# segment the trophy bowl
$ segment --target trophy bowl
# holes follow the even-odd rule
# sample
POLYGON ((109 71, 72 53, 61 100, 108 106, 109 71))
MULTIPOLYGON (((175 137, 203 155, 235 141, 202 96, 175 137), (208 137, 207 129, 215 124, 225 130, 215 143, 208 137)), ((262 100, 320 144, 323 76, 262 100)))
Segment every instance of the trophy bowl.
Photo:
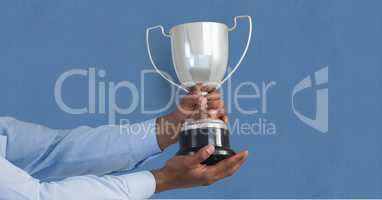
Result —
MULTIPOLYGON (((155 70, 165 79, 173 85, 188 92, 190 88, 198 84, 204 85, 218 89, 224 82, 230 78, 240 65, 247 52, 250 43, 252 32, 252 21, 250 16, 236 16, 234 19, 234 25, 230 28, 226 25, 222 23, 212 22, 194 22, 177 25, 170 29, 169 34, 165 33, 163 26, 159 25, 146 29, 146 42, 149 58, 155 70), (152 58, 150 49, 149 36, 150 31, 159 28, 164 36, 171 38, 172 59, 177 76, 181 84, 176 83, 162 73, 158 68, 152 58), (229 32, 236 29, 238 19, 247 17, 249 24, 249 30, 247 42, 244 50, 241 56, 231 72, 224 78, 228 64, 229 32)), ((221 119, 210 119, 202 116, 200 119, 188 119, 182 126, 179 138, 180 149, 177 154, 180 155, 190 155, 194 154, 202 147, 210 144, 215 146, 215 152, 206 160, 201 163, 203 164, 212 165, 235 154, 235 152, 230 148, 229 135, 229 131, 226 124, 221 119)))
POLYGON ((191 87, 198 83, 215 87, 217 87, 223 78, 226 71, 228 60, 228 28, 225 24, 213 22, 194 22, 175 26, 170 30, 172 55, 173 62, 177 76, 182 85, 187 88, 191 87))

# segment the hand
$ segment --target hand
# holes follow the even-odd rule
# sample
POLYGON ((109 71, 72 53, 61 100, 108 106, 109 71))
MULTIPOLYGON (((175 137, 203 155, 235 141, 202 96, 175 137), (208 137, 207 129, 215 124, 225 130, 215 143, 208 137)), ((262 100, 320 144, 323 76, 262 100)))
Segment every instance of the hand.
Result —
POLYGON ((171 159, 167 161, 165 166, 161 169, 152 171, 156 181, 156 192, 160 192, 166 190, 180 188, 185 188, 199 186, 206 186, 211 184, 219 180, 232 175, 237 171, 244 162, 248 155, 248 151, 242 151, 231 157, 221 161, 215 165, 210 166, 199 164, 208 158, 214 151, 214 147, 211 145, 207 145, 198 151, 196 154, 187 156, 175 156, 171 159))
POLYGON ((161 150, 163 150, 170 145, 176 142, 182 125, 186 119, 193 118, 198 118, 201 107, 206 106, 208 111, 208 117, 214 119, 218 118, 222 120, 227 123, 228 119, 224 107, 224 103, 219 94, 217 90, 200 85, 196 85, 196 86, 192 88, 189 94, 181 98, 177 107, 176 111, 164 116, 159 117, 156 121, 157 135, 157 140, 161 150), (203 92, 207 92, 206 96, 201 95, 203 92))
POLYGON ((207 100, 208 118, 211 119, 219 119, 223 121, 227 124, 228 124, 228 117, 224 106, 224 102, 221 98, 220 94, 219 93, 216 89, 210 89, 208 94, 207 96, 207 100))

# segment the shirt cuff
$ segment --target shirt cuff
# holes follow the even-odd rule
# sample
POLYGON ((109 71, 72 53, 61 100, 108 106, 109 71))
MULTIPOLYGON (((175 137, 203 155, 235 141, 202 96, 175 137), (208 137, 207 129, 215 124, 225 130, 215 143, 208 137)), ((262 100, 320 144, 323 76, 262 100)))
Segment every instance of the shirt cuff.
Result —
POLYGON ((155 192, 156 187, 156 183, 154 175, 151 172, 147 171, 140 171, 142 172, 133 173, 120 176, 118 177, 124 179, 126 184, 129 191, 129 194, 132 199, 147 199, 151 197, 155 192))
POLYGON ((6 151, 7 141, 7 137, 2 135, 1 134, 0 132, 0 156, 4 157, 5 159, 6 155, 6 151))

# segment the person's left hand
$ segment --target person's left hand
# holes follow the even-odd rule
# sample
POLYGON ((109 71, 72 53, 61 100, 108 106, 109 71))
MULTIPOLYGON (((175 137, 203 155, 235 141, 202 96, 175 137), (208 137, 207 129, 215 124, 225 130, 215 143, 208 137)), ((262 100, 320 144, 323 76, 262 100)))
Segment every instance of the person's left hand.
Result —
POLYGON ((225 111, 224 106, 224 102, 221 97, 217 90, 208 87, 197 85, 192 88, 191 89, 190 93, 181 98, 179 102, 175 111, 167 115, 157 118, 156 123, 157 140, 161 150, 163 150, 170 145, 176 142, 182 125, 186 119, 193 118, 198 118, 200 113, 200 108, 204 106, 207 108, 208 113, 208 117, 214 119, 220 119, 227 123, 228 123, 228 118, 225 111), (207 95, 203 95, 203 92, 207 92, 207 95))
POLYGON ((233 175, 241 166, 245 161, 248 155, 248 151, 242 151, 237 153, 237 154, 219 162, 215 165, 209 166, 200 164, 214 153, 214 146, 209 145, 200 149, 196 154, 183 156, 175 156, 166 162, 165 166, 151 172, 154 176, 156 184, 156 192, 159 192, 172 189, 205 186, 209 185, 226 177, 233 175))

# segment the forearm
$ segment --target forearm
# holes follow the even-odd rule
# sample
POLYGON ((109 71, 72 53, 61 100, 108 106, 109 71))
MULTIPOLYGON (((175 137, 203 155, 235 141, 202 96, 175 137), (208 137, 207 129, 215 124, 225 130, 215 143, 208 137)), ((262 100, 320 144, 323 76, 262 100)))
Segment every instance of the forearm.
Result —
POLYGON ((145 159, 160 152, 156 136, 155 127, 155 120, 151 120, 136 124, 122 126, 102 126, 97 128, 81 127, 71 130, 54 130, 35 124, 23 122, 10 118, 0 118, 0 134, 5 135, 8 139, 6 158, 19 167, 25 170, 36 177, 46 180, 55 180, 77 175, 88 174, 102 175, 117 171, 133 169, 145 159), (133 132, 135 129, 131 126, 139 126, 138 132, 133 132))
POLYGON ((103 200, 106 199, 148 199, 154 194, 155 188, 155 180, 152 174, 147 171, 117 176, 105 176, 101 177, 93 176, 81 176, 68 178, 61 181, 50 183, 42 183, 40 188, 41 200, 48 200, 52 199, 59 200, 74 199, 72 200, 81 199, 103 200))
POLYGON ((20 199, 37 200, 63 200, 70 199, 75 200, 90 199, 94 200, 115 199, 147 199, 155 192, 155 180, 153 176, 150 172, 146 171, 116 176, 106 176, 100 177, 92 175, 71 177, 60 181, 48 182, 44 182, 32 177, 24 171, 18 168, 11 163, 0 156, 0 199, 9 199, 16 200, 20 199))

